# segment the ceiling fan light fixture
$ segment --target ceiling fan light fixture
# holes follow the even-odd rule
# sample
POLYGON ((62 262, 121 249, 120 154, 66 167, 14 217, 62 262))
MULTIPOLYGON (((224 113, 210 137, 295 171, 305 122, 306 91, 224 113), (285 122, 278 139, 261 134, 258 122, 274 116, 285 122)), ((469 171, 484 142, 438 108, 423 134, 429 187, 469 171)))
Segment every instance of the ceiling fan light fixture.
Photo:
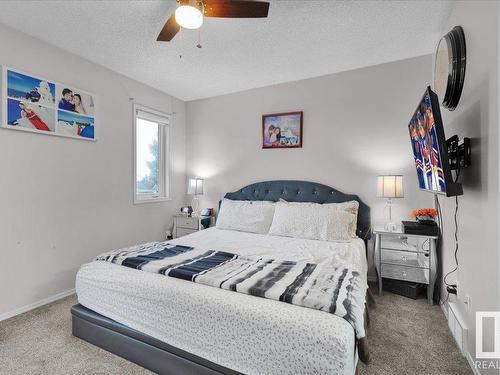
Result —
POLYGON ((175 20, 181 27, 189 29, 197 29, 201 27, 203 23, 203 15, 201 11, 197 7, 190 5, 181 5, 176 9, 175 14, 175 20))
POLYGON ((243 18, 267 18, 270 4, 268 1, 248 0, 177 0, 178 6, 174 12, 170 14, 160 33, 157 38, 157 41, 164 42, 170 42, 182 28, 191 29, 197 29, 202 26, 205 17, 238 19, 243 18))

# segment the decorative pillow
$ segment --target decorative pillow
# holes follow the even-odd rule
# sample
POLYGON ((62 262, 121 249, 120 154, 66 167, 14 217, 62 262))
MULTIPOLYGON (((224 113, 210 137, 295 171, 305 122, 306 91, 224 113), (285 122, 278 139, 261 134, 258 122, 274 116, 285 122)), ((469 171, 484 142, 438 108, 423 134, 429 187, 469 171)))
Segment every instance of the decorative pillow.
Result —
POLYGON ((353 238, 357 237, 356 231, 357 229, 357 219, 358 215, 359 203, 358 201, 348 201, 346 202, 339 203, 325 204, 326 205, 331 205, 335 207, 336 209, 345 211, 354 215, 354 219, 351 223, 349 228, 349 232, 353 238))
POLYGON ((216 228, 263 234, 268 234, 274 215, 275 203, 267 201, 242 201, 226 199, 223 199, 220 209, 216 224, 216 228))
POLYGON ((281 201, 276 204, 273 221, 268 234, 291 237, 329 241, 348 240, 354 237, 356 233, 358 201, 354 201, 337 204, 324 204, 300 202, 285 202, 281 201))

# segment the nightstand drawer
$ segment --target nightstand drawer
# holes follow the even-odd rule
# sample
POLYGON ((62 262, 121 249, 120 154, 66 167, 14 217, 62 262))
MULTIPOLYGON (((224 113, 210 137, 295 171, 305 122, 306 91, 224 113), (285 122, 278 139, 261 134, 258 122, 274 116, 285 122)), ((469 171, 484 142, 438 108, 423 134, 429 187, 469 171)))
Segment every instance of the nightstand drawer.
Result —
POLYGON ((410 281, 425 284, 429 284, 429 269, 406 267, 406 266, 387 264, 381 264, 381 276, 387 278, 410 281))
POLYGON ((198 218, 196 217, 177 217, 175 218, 176 222, 176 226, 182 228, 193 229, 197 230, 198 228, 198 218))
POLYGON ((176 228, 175 238, 180 237, 197 232, 197 230, 191 229, 182 228, 178 227, 179 228, 176 228))
POLYGON ((428 238, 406 236, 404 233, 399 235, 385 235, 381 236, 381 242, 380 247, 384 249, 389 249, 402 250, 416 252, 429 252, 430 244, 428 238))
POLYGON ((412 252, 404 251, 381 249, 382 255, 381 263, 386 263, 407 266, 426 268, 429 268, 429 258, 423 253, 412 252))

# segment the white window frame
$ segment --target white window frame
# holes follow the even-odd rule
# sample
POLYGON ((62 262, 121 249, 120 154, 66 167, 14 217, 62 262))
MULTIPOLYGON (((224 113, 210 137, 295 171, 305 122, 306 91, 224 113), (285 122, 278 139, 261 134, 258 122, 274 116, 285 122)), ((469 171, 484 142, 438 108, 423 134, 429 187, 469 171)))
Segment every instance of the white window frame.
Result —
POLYGON ((164 113, 138 104, 133 104, 133 111, 133 188, 134 196, 133 198, 134 204, 151 203, 171 200, 171 136, 171 114, 164 113), (137 193, 137 118, 159 123, 158 134, 158 149, 159 157, 158 164, 159 174, 158 178, 159 184, 159 193, 137 193))

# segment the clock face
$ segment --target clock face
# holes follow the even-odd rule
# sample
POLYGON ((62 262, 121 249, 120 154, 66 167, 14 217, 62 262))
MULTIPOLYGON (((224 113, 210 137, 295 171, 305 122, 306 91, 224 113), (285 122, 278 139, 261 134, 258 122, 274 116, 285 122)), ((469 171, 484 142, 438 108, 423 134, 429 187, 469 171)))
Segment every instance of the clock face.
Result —
POLYGON ((436 52, 435 65, 434 88, 435 92, 441 100, 445 97, 446 90, 448 86, 448 82, 451 78, 452 66, 452 62, 451 49, 448 44, 447 40, 443 37, 440 41, 436 52))

